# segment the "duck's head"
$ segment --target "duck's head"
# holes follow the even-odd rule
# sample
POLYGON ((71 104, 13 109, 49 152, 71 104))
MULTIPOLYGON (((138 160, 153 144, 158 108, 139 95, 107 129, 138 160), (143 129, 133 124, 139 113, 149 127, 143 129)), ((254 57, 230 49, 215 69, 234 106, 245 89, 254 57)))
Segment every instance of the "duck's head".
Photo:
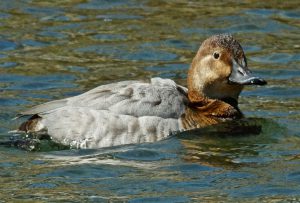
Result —
POLYGON ((247 61, 241 46, 231 35, 225 34, 215 35, 205 40, 200 47, 191 65, 188 75, 188 80, 189 98, 192 100, 197 100, 197 98, 203 98, 218 99, 222 100, 227 99, 233 99, 237 101, 240 93, 245 85, 265 85, 266 81, 258 77, 253 76, 247 65, 247 61))

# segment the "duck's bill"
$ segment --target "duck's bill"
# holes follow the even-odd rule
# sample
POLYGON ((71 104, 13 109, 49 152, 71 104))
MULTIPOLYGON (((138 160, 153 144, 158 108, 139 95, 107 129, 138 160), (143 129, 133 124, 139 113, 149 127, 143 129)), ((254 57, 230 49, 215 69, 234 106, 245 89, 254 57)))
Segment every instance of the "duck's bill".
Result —
POLYGON ((265 80, 259 77, 253 76, 251 72, 245 67, 241 67, 234 59, 233 61, 233 66, 232 71, 229 77, 229 83, 231 84, 250 85, 266 85, 267 83, 265 80))

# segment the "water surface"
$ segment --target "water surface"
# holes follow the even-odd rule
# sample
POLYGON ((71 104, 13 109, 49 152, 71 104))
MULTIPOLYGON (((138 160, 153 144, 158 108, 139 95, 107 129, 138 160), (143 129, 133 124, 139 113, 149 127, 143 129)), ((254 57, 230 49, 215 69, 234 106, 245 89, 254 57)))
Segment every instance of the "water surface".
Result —
POLYGON ((39 152, 31 152, 15 147, 0 146, 0 197, 1 201, 78 202, 105 202, 110 201, 149 202, 192 202, 223 201, 227 202, 246 201, 258 202, 263 201, 300 201, 300 96, 300 9, 298 1, 237 2, 183 1, 138 1, 132 0, 124 1, 88 0, 52 1, 13 0, 0 2, 0 141, 6 141, 10 139, 8 131, 14 129, 20 122, 11 120, 18 112, 34 105, 55 99, 76 95, 99 85, 124 80, 157 77, 170 78, 185 86, 186 73, 190 63, 201 42, 210 35, 218 33, 232 33, 241 43, 245 50, 250 68, 260 76, 268 80, 268 87, 247 87, 240 97, 240 107, 250 121, 262 127, 262 133, 239 133, 223 135, 211 129, 188 132, 157 143, 149 143, 94 150, 58 150, 60 147, 41 144, 39 152))

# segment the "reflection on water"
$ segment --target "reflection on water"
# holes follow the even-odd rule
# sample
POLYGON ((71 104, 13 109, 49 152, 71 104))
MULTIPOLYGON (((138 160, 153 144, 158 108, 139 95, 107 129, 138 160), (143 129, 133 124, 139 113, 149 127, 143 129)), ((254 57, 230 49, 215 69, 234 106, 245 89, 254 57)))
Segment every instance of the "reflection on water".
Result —
POLYGON ((254 128, 233 124, 228 127, 220 127, 197 130, 175 136, 161 142, 94 150, 70 150, 52 151, 61 147, 39 142, 40 152, 30 152, 12 147, 0 146, 0 182, 1 186, 0 199, 4 201, 40 201, 105 202, 110 201, 151 202, 246 201, 300 201, 299 191, 300 175, 300 130, 299 126, 300 114, 299 86, 300 44, 300 10, 298 1, 288 1, 281 3, 271 1, 263 2, 161 1, 118 1, 94 0, 46 1, 0 1, 0 139, 2 143, 11 137, 7 132, 18 125, 18 121, 11 120, 19 111, 34 105, 51 100, 75 95, 99 85, 121 80, 150 78, 156 76, 173 79, 185 86, 186 72, 195 53, 202 40, 212 34, 225 32, 234 33, 245 49, 250 68, 267 80, 269 85, 261 88, 247 87, 240 98, 240 107, 247 117, 257 117, 249 121, 254 128), (242 126, 240 131, 236 126, 242 126))
POLYGON ((197 162, 206 165, 229 168, 234 167, 245 167, 249 164, 260 164, 265 161, 274 161, 274 159, 266 157, 259 157, 259 151, 264 149, 264 145, 273 144, 277 142, 277 136, 281 136, 285 132, 284 128, 279 126, 271 120, 263 119, 250 119, 242 122, 238 121, 233 123, 231 122, 216 126, 203 129, 194 130, 186 135, 184 133, 182 143, 187 152, 185 159, 191 162, 197 162), (274 128, 277 131, 274 133, 274 128))

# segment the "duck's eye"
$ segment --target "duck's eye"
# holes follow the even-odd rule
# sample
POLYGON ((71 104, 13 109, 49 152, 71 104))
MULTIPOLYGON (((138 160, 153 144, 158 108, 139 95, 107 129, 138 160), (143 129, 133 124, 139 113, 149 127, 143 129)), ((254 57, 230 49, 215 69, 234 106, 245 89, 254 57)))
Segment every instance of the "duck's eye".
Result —
POLYGON ((215 52, 214 51, 213 56, 215 59, 219 59, 220 55, 219 53, 215 52))

